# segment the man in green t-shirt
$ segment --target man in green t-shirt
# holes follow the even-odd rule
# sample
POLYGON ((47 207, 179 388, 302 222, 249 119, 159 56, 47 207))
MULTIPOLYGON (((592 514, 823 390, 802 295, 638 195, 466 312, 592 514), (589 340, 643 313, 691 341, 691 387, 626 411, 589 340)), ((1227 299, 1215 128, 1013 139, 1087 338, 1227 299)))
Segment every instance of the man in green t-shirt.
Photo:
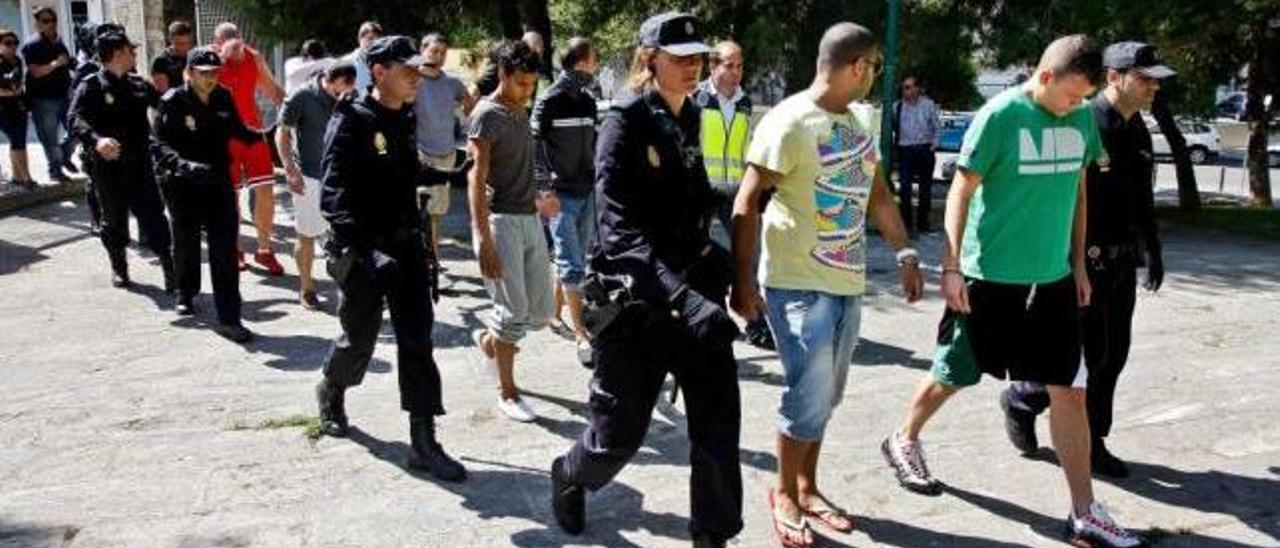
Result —
POLYGON ((882 452, 903 486, 912 491, 938 495, 942 486, 929 474, 917 436, 930 417, 960 388, 976 384, 984 372, 997 378, 1046 384, 1051 400, 1051 427, 1054 447, 1065 474, 1072 502, 1066 526, 1070 540, 1096 546, 1140 546, 1139 537, 1117 526, 1092 494, 1089 427, 1085 406, 1087 372, 1081 362, 1080 308, 1088 306, 1091 290, 1085 267, 1085 168, 1092 163, 1106 163, 1093 114, 1085 101, 1101 78, 1101 53, 1091 40, 1081 34, 1059 38, 1045 49, 1035 73, 1024 86, 1003 91, 980 108, 965 136, 946 206, 946 245, 941 286, 948 305, 939 328, 933 368, 917 389, 903 426, 882 442, 882 452))

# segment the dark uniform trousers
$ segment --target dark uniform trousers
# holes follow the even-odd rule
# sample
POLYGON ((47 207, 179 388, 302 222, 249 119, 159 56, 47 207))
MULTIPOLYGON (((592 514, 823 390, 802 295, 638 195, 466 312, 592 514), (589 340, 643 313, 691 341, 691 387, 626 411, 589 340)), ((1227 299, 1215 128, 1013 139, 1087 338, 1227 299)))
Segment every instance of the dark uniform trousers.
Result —
POLYGON ((192 298, 201 291, 201 232, 206 233, 208 245, 208 259, 218 320, 224 324, 239 324, 241 314, 241 300, 236 250, 238 227, 234 189, 224 178, 214 175, 207 180, 175 179, 163 185, 172 221, 175 269, 180 298, 192 298))
POLYGON ((625 310, 617 321, 621 325, 611 326, 593 341, 593 357, 596 368, 590 384, 589 407, 591 411, 590 425, 566 457, 565 468, 569 481, 595 491, 610 481, 640 448, 667 373, 674 375, 686 406, 689 442, 691 515, 690 531, 696 534, 707 533, 728 539, 741 531, 742 485, 739 457, 740 405, 736 363, 729 345, 717 349, 705 344, 695 344, 667 312, 655 312, 646 307, 625 310))
POLYGON ((124 260, 125 248, 129 240, 129 211, 133 212, 138 221, 140 230, 149 248, 158 256, 164 257, 170 254, 170 233, 167 219, 150 163, 147 159, 123 155, 117 161, 107 161, 99 158, 91 163, 91 175, 102 212, 101 240, 112 260, 113 267, 122 266, 116 262, 124 260))
MULTIPOLYGON (((1088 272, 1092 288, 1090 305, 1084 309, 1081 324, 1085 363, 1088 370, 1086 394, 1086 402, 1091 434, 1094 439, 1108 437, 1112 425, 1114 396, 1118 379, 1127 361, 1131 342, 1131 328, 1136 299, 1136 256, 1129 253, 1120 253, 1112 259, 1089 259, 1088 272)), ((1042 412, 1050 403, 1044 390, 1031 391, 1023 389, 1012 392, 1016 401, 1036 413, 1042 412)))
POLYGON ((930 145, 897 146, 899 178, 899 208, 905 227, 912 227, 912 186, 919 186, 919 193, 915 224, 916 230, 923 231, 929 228, 932 202, 932 186, 935 157, 930 145))
POLYGON ((397 345, 397 367, 402 409, 415 417, 443 415, 440 374, 432 355, 433 305, 429 295, 425 250, 420 236, 409 236, 394 245, 378 246, 379 250, 396 260, 395 267, 377 276, 367 259, 352 259, 348 269, 336 266, 345 258, 340 255, 331 256, 327 264, 330 275, 338 282, 340 293, 338 312, 342 333, 336 340, 323 370, 325 377, 331 382, 345 388, 361 384, 370 362, 381 326, 384 299, 389 309, 397 345))

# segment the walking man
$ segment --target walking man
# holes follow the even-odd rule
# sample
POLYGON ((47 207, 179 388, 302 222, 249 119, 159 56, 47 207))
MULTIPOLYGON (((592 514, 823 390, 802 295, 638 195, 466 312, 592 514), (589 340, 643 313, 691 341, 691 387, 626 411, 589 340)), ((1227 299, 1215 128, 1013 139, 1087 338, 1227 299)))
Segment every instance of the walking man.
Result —
POLYGON ((898 188, 899 206, 903 222, 912 223, 912 186, 919 187, 918 202, 914 227, 918 233, 930 232, 930 221, 935 150, 938 142, 940 122, 938 108, 930 98, 925 95, 918 76, 910 75, 903 79, 901 86, 902 99, 894 103, 894 141, 898 162, 899 184, 898 188))
POLYGON ((160 103, 152 152, 171 216, 178 290, 177 315, 190 316, 196 313, 194 297, 200 292, 201 232, 205 233, 218 324, 214 331, 236 343, 248 343, 254 336, 242 324, 236 244, 239 227, 234 189, 226 183, 231 163, 229 141, 262 142, 262 134, 246 126, 239 116, 230 93, 218 84, 221 59, 212 48, 200 47, 189 51, 183 85, 166 93, 160 103))
POLYGON ((867 96, 882 65, 882 55, 874 35, 863 26, 845 22, 829 27, 820 41, 816 77, 809 88, 780 102, 760 122, 747 155, 746 174, 734 205, 732 227, 736 278, 731 303, 742 317, 755 320, 767 314, 775 335, 786 381, 778 411, 778 485, 768 495, 775 533, 783 546, 811 546, 814 541, 808 521, 845 534, 854 528, 851 515, 827 498, 817 487, 817 466, 826 426, 842 396, 860 327, 867 255, 866 220, 869 216, 897 255, 903 291, 909 303, 921 298, 923 284, 916 251, 909 246, 907 233, 879 166, 876 141, 867 124, 849 109, 849 103, 867 96), (763 214, 763 268, 758 282, 765 287, 762 300, 754 277, 763 195, 775 191, 763 214))
POLYGON ((431 334, 434 318, 427 249, 420 226, 416 194, 418 166, 411 106, 406 104, 415 96, 421 77, 419 69, 422 60, 412 42, 404 36, 387 36, 370 43, 364 57, 374 81, 370 92, 356 100, 352 94, 339 101, 325 135, 321 208, 331 227, 328 270, 342 293, 338 312, 342 333, 335 342, 316 390, 322 431, 329 436, 346 437, 349 428, 344 405, 345 390, 362 382, 379 335, 385 301, 390 311, 396 339, 401 408, 409 414, 410 440, 408 466, 421 469, 444 481, 462 481, 467 475, 462 465, 446 454, 436 438, 435 417, 444 414, 439 371, 434 360, 431 334))
POLYGON ((185 81, 184 75, 188 54, 194 45, 194 30, 187 21, 175 21, 167 27, 168 46, 152 61, 150 70, 152 81, 156 88, 162 95, 170 89, 180 87, 185 81))
POLYGON ((1101 53, 1088 37, 1075 35, 1057 39, 1046 48, 1032 77, 1022 86, 1008 89, 987 102, 976 114, 963 140, 956 176, 948 194, 942 288, 948 306, 940 323, 933 368, 916 390, 903 425, 882 442, 882 452, 904 488, 927 494, 939 494, 942 486, 929 474, 918 435, 929 418, 960 388, 977 384, 982 374, 1046 384, 1050 400, 1052 438, 1071 495, 1067 527, 1070 540, 1105 546, 1139 546, 1140 537, 1119 527, 1094 496, 1090 474, 1090 438, 1084 389, 1088 374, 1080 359, 1080 308, 1090 304, 1091 286, 1086 269, 1086 166, 1104 157, 1092 110, 1082 102, 1094 91, 1101 72, 1101 53))
POLYGON ((475 103, 462 81, 444 72, 449 46, 447 38, 440 33, 432 33, 422 38, 420 50, 423 60, 422 69, 423 79, 414 102, 416 120, 415 139, 424 176, 423 181, 427 198, 426 210, 430 218, 433 251, 438 258, 439 227, 440 219, 447 215, 450 205, 450 187, 446 175, 457 169, 458 153, 457 129, 459 108, 464 117, 468 116, 475 103))
POLYGON ((550 219, 554 260, 560 285, 568 308, 580 363, 587 366, 591 364, 591 342, 582 321, 583 300, 581 286, 586 274, 586 254, 594 239, 596 219, 594 186, 595 182, 594 160, 595 156, 597 111, 595 99, 588 93, 597 67, 596 55, 590 40, 576 36, 568 41, 561 59, 562 73, 542 97, 536 101, 532 116, 532 125, 535 142, 535 179, 540 190, 553 193, 560 205, 559 213, 550 219))
POLYGON ((26 95, 37 136, 44 149, 50 178, 54 182, 65 183, 71 181, 63 170, 70 160, 72 142, 61 140, 60 133, 66 125, 72 81, 72 72, 75 62, 58 34, 58 18, 55 10, 47 5, 41 5, 33 11, 37 32, 28 38, 19 50, 27 66, 25 86, 26 95))
POLYGON ((500 386, 498 409, 510 419, 522 422, 534 422, 536 414, 521 397, 514 378, 514 360, 518 344, 529 331, 541 329, 547 325, 552 305, 552 286, 548 253, 540 217, 553 217, 559 206, 553 192, 538 190, 533 179, 533 141, 526 108, 537 82, 539 61, 533 50, 526 43, 508 41, 499 46, 496 57, 499 69, 499 84, 493 94, 481 99, 473 112, 469 132, 469 150, 475 162, 467 177, 473 235, 482 275, 494 308, 484 319, 486 327, 473 332, 473 339, 489 367, 497 369, 500 386))
MULTIPOLYGON (((741 88, 744 66, 742 47, 734 41, 721 41, 715 45, 709 57, 710 77, 700 85, 693 98, 702 111, 701 140, 708 177, 716 197, 715 214, 726 236, 731 238, 733 205, 746 169, 746 157, 751 131, 752 101, 741 88)), ((773 350, 774 341, 767 322, 767 315, 762 314, 747 322, 745 332, 748 342, 756 347, 773 350)), ((754 263, 750 270, 755 273, 754 263)))
MULTIPOLYGON (((219 51, 223 62, 219 82, 231 92, 241 118, 251 128, 262 129, 262 120, 258 111, 255 92, 260 91, 278 107, 282 105, 285 93, 272 75, 263 56, 243 41, 239 30, 233 23, 218 24, 214 32, 214 48, 219 51)), ((274 223, 274 185, 275 177, 269 145, 264 141, 249 143, 233 141, 228 144, 232 161, 229 182, 237 189, 244 188, 253 190, 252 212, 258 244, 253 260, 271 276, 281 276, 285 271, 276 258, 271 247, 271 235, 274 223)), ((238 258, 241 271, 247 268, 241 253, 238 258)))
MULTIPOLYGON (((1089 372, 1086 401, 1091 436, 1091 461, 1094 472, 1113 477, 1127 477, 1128 466, 1109 452, 1104 441, 1111 429, 1116 384, 1128 358, 1137 284, 1136 268, 1145 265, 1148 273, 1143 287, 1154 293, 1162 284, 1164 271, 1153 201, 1152 177, 1154 166, 1151 138, 1140 111, 1149 110, 1162 81, 1177 74, 1160 62, 1151 46, 1137 42, 1121 42, 1107 47, 1103 54, 1107 86, 1090 102, 1109 162, 1091 165, 1087 177, 1088 222, 1086 264, 1093 293, 1082 323, 1085 362, 1089 372)), ((1027 382, 1013 383, 1001 396, 1009 438, 1024 455, 1038 451, 1034 417, 1050 405, 1043 386, 1027 382)))
POLYGON ((320 183, 324 150, 324 135, 336 101, 354 90, 355 70, 349 63, 342 62, 330 66, 288 98, 285 103, 275 137, 275 143, 286 172, 286 178, 293 200, 297 238, 295 253, 299 274, 299 302, 305 309, 316 310, 321 307, 312 276, 312 267, 315 255, 315 241, 326 233, 328 226, 320 211, 320 183))
POLYGON ((95 47, 102 62, 101 69, 78 87, 71 106, 71 133, 92 156, 89 167, 102 214, 100 237, 109 257, 112 271, 112 285, 125 288, 131 284, 125 250, 129 239, 128 219, 130 210, 134 212, 147 243, 158 259, 163 271, 165 292, 172 293, 175 289, 174 266, 171 255, 169 224, 152 169, 150 152, 151 130, 148 109, 159 103, 154 87, 131 72, 136 66, 136 46, 121 32, 111 32, 97 37, 95 47))

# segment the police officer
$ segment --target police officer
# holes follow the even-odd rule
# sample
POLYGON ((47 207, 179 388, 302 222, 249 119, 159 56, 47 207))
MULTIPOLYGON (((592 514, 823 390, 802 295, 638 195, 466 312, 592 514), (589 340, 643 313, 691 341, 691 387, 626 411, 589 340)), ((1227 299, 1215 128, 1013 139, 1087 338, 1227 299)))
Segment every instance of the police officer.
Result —
POLYGON ((109 257, 113 273, 112 284, 118 288, 130 285, 125 247, 128 241, 128 212, 133 211, 151 249, 158 258, 164 273, 165 292, 174 291, 173 264, 170 253, 170 236, 168 224, 152 170, 149 152, 151 133, 147 110, 157 102, 157 94, 151 85, 130 72, 136 65, 135 45, 121 32, 109 32, 98 37, 95 44, 103 66, 94 76, 88 78, 76 89, 70 110, 72 133, 85 149, 92 151, 90 166, 103 216, 100 237, 109 257))
POLYGON ((696 89, 703 54, 709 51, 698 30, 699 21, 691 15, 670 12, 651 17, 641 25, 632 83, 636 96, 606 118, 600 133, 596 164, 600 238, 592 254, 584 295, 588 308, 583 321, 592 332, 595 370, 590 386, 591 424, 578 442, 551 465, 553 512, 560 526, 570 534, 579 534, 585 526, 584 489, 597 490, 613 478, 640 447, 665 376, 672 372, 684 394, 691 448, 691 531, 696 546, 721 546, 740 531, 742 492, 739 459, 740 400, 732 342, 739 332, 723 305, 732 273, 727 252, 709 239, 709 221, 714 200, 699 146, 700 110, 688 96, 696 89))
MULTIPOLYGON (((1110 432, 1117 379, 1128 358, 1137 285, 1136 268, 1145 264, 1148 273, 1143 287, 1152 293, 1162 286, 1164 268, 1153 203, 1153 143, 1140 111, 1149 110, 1163 81, 1177 74, 1159 61, 1153 47, 1139 42, 1118 42, 1105 49, 1102 60, 1107 70, 1107 86, 1091 102, 1108 161, 1090 167, 1087 176, 1087 269, 1093 291, 1082 321, 1084 355, 1088 371, 1087 404, 1091 434, 1092 470, 1111 477, 1127 477, 1127 464, 1109 452, 1104 441, 1110 432)), ((1018 382, 1001 394, 1010 438, 1024 452, 1035 446, 1034 419, 1049 404, 1041 386, 1018 382)))
MULTIPOLYGON (((102 66, 98 58, 95 42, 99 36, 114 32, 125 34, 125 29, 116 23, 98 23, 88 22, 81 26, 76 32, 77 64, 72 74, 72 82, 71 92, 72 96, 84 81, 97 75, 102 66)), ((86 204, 89 209, 91 232, 100 236, 101 224, 101 207, 98 201, 92 177, 88 177, 86 183, 86 204)), ((92 159, 92 150, 81 146, 80 153, 80 160, 86 174, 92 173, 89 163, 92 159)), ((72 120, 68 120, 68 139, 75 139, 70 126, 72 120)))
POLYGON ((202 230, 207 234, 208 257, 218 322, 215 332, 236 343, 247 343, 254 336, 242 324, 236 244, 239 229, 234 189, 227 184, 230 161, 227 144, 231 138, 250 143, 263 139, 262 134, 247 127, 239 117, 229 92, 217 84, 221 61, 216 52, 206 46, 189 51, 185 85, 167 91, 160 103, 153 154, 171 214, 178 285, 177 313, 184 316, 195 315, 194 298, 200 289, 200 238, 202 230))
POLYGON ((349 426, 344 407, 344 390, 363 381, 380 330, 384 299, 390 307, 397 344, 401 408, 409 413, 411 442, 408 464, 445 481, 462 481, 467 474, 463 466, 446 454, 436 439, 434 417, 444 414, 439 373, 432 355, 433 310, 429 251, 421 229, 417 198, 418 164, 412 101, 420 84, 422 59, 409 38, 391 35, 374 40, 365 51, 365 60, 373 79, 372 91, 355 100, 351 94, 339 101, 326 132, 320 207, 330 226, 328 271, 339 287, 341 296, 338 312, 343 334, 335 341, 316 389, 322 429, 327 436, 344 437, 349 426))

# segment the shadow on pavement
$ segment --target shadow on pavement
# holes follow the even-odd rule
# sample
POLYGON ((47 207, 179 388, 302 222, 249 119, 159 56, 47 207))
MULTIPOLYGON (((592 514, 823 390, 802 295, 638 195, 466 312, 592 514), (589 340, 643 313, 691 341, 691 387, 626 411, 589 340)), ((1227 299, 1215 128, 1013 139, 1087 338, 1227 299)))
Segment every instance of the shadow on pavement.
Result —
POLYGON ((511 545, 544 547, 578 545, 588 543, 614 547, 640 547, 620 535, 621 531, 647 531, 655 535, 675 539, 684 538, 688 521, 684 517, 669 513, 656 514, 642 509, 643 495, 631 487, 615 482, 595 493, 589 493, 587 497, 588 530, 580 537, 570 537, 559 530, 550 511, 550 480, 547 471, 513 466, 504 463, 459 457, 469 467, 467 481, 460 483, 438 482, 427 473, 406 467, 409 446, 404 441, 385 441, 374 437, 355 426, 351 426, 348 439, 369 451, 371 455, 406 471, 410 476, 433 484, 462 498, 462 507, 473 512, 481 520, 516 518, 528 520, 539 525, 510 535, 511 545), (503 470, 475 470, 475 463, 503 470))
MULTIPOLYGON (((1212 470, 1204 471, 1183 471, 1158 464, 1129 461, 1130 477, 1123 479, 1098 479, 1130 492, 1158 502, 1203 512, 1231 515, 1250 528, 1263 534, 1280 543, 1280 480, 1249 477, 1212 470)), ((1219 539, 1208 539, 1222 546, 1244 546, 1219 539)), ((1271 473, 1278 473, 1273 467, 1271 473)))
POLYGON ((82 529, 72 525, 41 525, 21 523, 15 523, 0 519, 0 546, 68 546, 72 544, 82 529))
POLYGON ((855 366, 902 366, 919 370, 927 370, 933 365, 930 360, 917 357, 913 350, 863 338, 859 340, 858 345, 854 350, 852 361, 855 366))
MULTIPOLYGON (((1003 542, 987 538, 943 533, 890 520, 865 517, 857 517, 856 528, 866 534, 877 545, 909 547, 930 546, 940 546, 950 548, 1012 548, 1024 546, 1020 544, 1003 542)), ((833 544, 829 541, 821 544, 833 544)), ((840 546, 844 544, 834 544, 840 546)))

